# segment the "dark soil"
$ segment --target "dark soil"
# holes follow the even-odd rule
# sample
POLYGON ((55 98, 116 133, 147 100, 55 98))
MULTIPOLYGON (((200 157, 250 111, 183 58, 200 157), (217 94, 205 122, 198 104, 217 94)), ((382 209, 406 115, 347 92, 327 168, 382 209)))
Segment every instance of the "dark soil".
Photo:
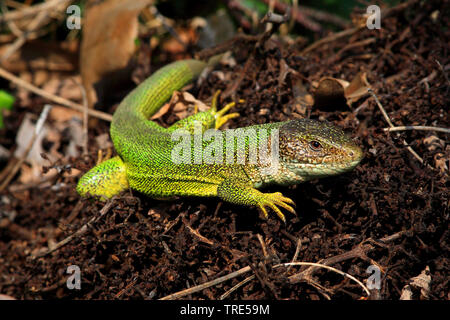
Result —
MULTIPOLYGON (((382 30, 361 28, 352 35, 326 43, 302 56, 303 44, 291 44, 272 38, 259 50, 254 51, 255 42, 238 42, 233 48, 237 63, 233 67, 221 65, 217 68, 225 77, 213 72, 199 85, 192 87, 191 93, 206 102, 218 88, 231 94, 221 104, 237 99, 245 99, 245 103, 236 109, 242 116, 230 122, 230 128, 285 120, 303 116, 330 121, 343 128, 359 141, 365 152, 365 158, 355 170, 343 175, 310 182, 293 187, 273 187, 265 191, 279 191, 296 201, 298 216, 287 215, 286 226, 273 214, 265 221, 256 210, 224 203, 215 198, 208 199, 198 198, 163 201, 128 192, 115 199, 106 214, 100 218, 100 211, 106 203, 91 199, 81 200, 75 190, 76 179, 59 177, 55 182, 60 188, 43 188, 37 185, 13 192, 7 191, 1 195, 0 226, 0 293, 20 299, 156 299, 215 279, 250 265, 254 271, 185 297, 191 299, 216 299, 251 274, 256 274, 255 278, 230 294, 229 299, 335 299, 357 299, 366 296, 360 285, 330 270, 316 269, 298 281, 291 277, 307 267, 273 268, 278 263, 291 262, 301 241, 296 261, 324 263, 350 274, 364 282, 369 276, 365 269, 374 264, 381 268, 381 290, 373 293, 373 298, 399 299, 403 287, 428 267, 432 278, 429 299, 449 299, 449 189, 448 170, 439 170, 436 160, 443 156, 449 159, 449 135, 427 131, 404 131, 399 134, 382 131, 388 126, 371 95, 365 95, 350 107, 334 106, 301 110, 294 97, 293 88, 301 77, 310 91, 313 82, 327 76, 351 80, 360 71, 366 72, 369 83, 395 125, 423 125, 449 127, 449 62, 450 41, 448 1, 422 1, 382 19, 382 30), (94 217, 99 217, 84 233, 50 254, 33 260, 32 255, 45 252, 50 244, 60 241, 77 231, 94 217), (81 269, 81 290, 68 290, 66 268, 75 264, 81 269), (431 150, 423 141, 433 134, 444 141, 444 145, 431 150), (283 61, 299 74, 289 73, 283 82, 278 78, 283 61), (425 160, 423 165, 404 147, 403 139, 425 160), (357 43, 372 37, 376 40, 362 46, 357 43), (434 73, 431 81, 420 81, 434 73), (253 51, 253 59, 244 67, 253 51), (229 89, 240 81, 235 91, 229 89)), ((90 160, 72 159, 71 165, 86 172, 95 162, 97 151, 92 145, 90 160)), ((91 131, 91 138, 108 131, 108 123, 100 123, 99 128, 91 131)), ((14 113, 4 121, 19 125, 20 114, 14 113)), ((414 298, 420 299, 420 290, 415 290, 414 298)), ((168 126, 173 119, 164 119, 168 126)))

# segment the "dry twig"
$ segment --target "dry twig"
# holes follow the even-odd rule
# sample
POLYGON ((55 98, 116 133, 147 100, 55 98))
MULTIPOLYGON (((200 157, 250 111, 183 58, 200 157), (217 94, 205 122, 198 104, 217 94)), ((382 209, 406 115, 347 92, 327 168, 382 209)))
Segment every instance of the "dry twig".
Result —
MULTIPOLYGON (((387 113, 377 97, 371 88, 368 88, 368 92, 372 95, 385 120, 391 128, 395 127, 392 123, 387 113)), ((424 163, 423 159, 418 155, 404 139, 402 139, 402 143, 413 156, 422 164, 424 163)), ((430 167, 432 166, 427 165, 430 167)))
MULTIPOLYGON (((32 92, 56 103, 70 108, 80 112, 84 112, 85 108, 81 105, 66 99, 57 96, 43 90, 15 76, 4 69, 0 67, 0 77, 2 77, 27 90, 32 92)), ((112 115, 92 109, 88 109, 88 115, 110 122, 112 119, 112 115)))
POLYGON ((431 126, 393 126, 395 127, 384 128, 383 130, 387 132, 400 131, 413 130, 430 131, 441 132, 445 133, 450 134, 450 129, 448 128, 437 127, 431 126))
POLYGON ((4 14, 0 16, 0 24, 8 22, 8 21, 12 21, 30 17, 37 14, 42 11, 51 11, 55 7, 59 5, 64 5, 66 6, 74 0, 50 0, 45 2, 18 10, 12 11, 4 14))
POLYGON ((79 237, 85 233, 91 228, 93 223, 94 223, 104 216, 107 212, 108 213, 114 202, 115 198, 114 196, 113 198, 109 199, 105 206, 100 210, 100 214, 97 216, 92 217, 92 218, 79 229, 74 233, 56 244, 54 247, 50 248, 44 252, 31 257, 34 259, 42 257, 47 255, 57 250, 67 244, 74 239, 74 238, 79 237))
POLYGON ((198 292, 210 287, 221 283, 228 280, 232 279, 248 272, 252 270, 250 266, 246 266, 246 267, 240 269, 227 275, 194 287, 186 289, 164 297, 159 300, 172 300, 180 298, 189 295, 193 293, 198 292))
POLYGON ((41 11, 31 22, 27 27, 27 30, 21 33, 19 37, 15 40, 13 44, 11 44, 0 58, 0 63, 6 60, 24 44, 32 36, 32 32, 36 31, 39 27, 46 23, 47 19, 48 19, 48 15, 47 11, 41 11))

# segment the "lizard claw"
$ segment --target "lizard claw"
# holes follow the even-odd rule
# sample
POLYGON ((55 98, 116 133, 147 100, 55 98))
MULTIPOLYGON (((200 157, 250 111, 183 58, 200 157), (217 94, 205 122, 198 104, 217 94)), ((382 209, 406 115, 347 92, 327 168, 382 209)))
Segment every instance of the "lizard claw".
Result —
POLYGON ((108 147, 106 155, 103 155, 103 153, 102 149, 100 149, 98 150, 97 159, 96 165, 98 165, 103 162, 111 158, 112 156, 112 150, 109 148, 108 147))
MULTIPOLYGON (((241 114, 237 113, 226 114, 230 109, 236 105, 236 102, 232 102, 224 106, 221 110, 217 111, 217 104, 218 96, 220 95, 221 91, 217 90, 213 97, 213 98, 211 106, 211 113, 214 115, 215 119, 215 129, 218 129, 229 120, 241 116, 239 115, 241 114)), ((241 99, 238 103, 242 103, 245 101, 241 99)))
POLYGON ((259 201, 258 206, 260 210, 263 214, 266 219, 268 215, 266 208, 267 207, 271 208, 280 218, 285 224, 287 222, 284 215, 278 207, 281 207, 294 214, 296 214, 295 210, 291 205, 295 206, 294 201, 289 198, 285 197, 279 191, 274 193, 263 193, 263 195, 259 201))

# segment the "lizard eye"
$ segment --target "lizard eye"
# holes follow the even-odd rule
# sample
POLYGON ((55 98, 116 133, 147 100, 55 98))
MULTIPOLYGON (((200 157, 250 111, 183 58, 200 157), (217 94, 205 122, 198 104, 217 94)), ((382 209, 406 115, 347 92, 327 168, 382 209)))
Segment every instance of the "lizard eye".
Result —
POLYGON ((322 144, 321 146, 320 142, 313 140, 315 141, 311 141, 309 145, 312 150, 314 151, 318 151, 322 149, 322 144))

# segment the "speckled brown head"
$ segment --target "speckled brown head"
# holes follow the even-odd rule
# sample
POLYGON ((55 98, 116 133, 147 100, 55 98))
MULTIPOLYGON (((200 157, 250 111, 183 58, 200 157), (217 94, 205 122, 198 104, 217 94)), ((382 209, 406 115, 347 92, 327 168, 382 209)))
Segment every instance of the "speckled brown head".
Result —
POLYGON ((362 150, 339 128, 328 122, 323 122, 307 119, 291 120, 284 124, 279 131, 279 145, 280 167, 279 178, 281 177, 283 181, 277 181, 289 184, 326 176, 335 175, 353 169, 361 160, 363 156, 362 150))

